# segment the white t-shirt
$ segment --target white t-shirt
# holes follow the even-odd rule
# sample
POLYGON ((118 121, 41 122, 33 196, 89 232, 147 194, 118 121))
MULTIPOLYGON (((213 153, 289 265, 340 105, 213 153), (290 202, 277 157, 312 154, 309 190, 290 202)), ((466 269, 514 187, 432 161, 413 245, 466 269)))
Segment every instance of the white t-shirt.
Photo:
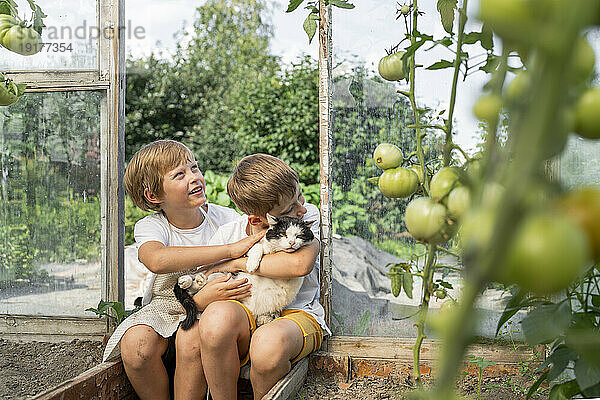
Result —
MULTIPOLYGON (((198 227, 190 229, 180 229, 170 224, 166 218, 161 212, 147 216, 140 220, 135 224, 134 233, 137 249, 143 244, 150 241, 156 241, 168 246, 197 246, 208 245, 209 241, 220 226, 236 220, 243 217, 233 209, 213 204, 208 204, 208 211, 203 221, 198 227)), ((152 274, 149 284, 146 288, 142 303, 144 305, 148 304, 151 299, 151 290, 156 274, 152 274)))
MULTIPOLYGON (((305 311, 313 316, 323 329, 324 334, 331 334, 331 333, 325 322, 325 315, 324 310, 319 301, 320 295, 320 262, 319 257, 317 257, 314 268, 308 275, 304 276, 303 283, 298 293, 291 303, 285 309, 297 309, 305 311)), ((246 232, 248 222, 246 214, 243 217, 220 227, 209 242, 209 245, 221 245, 236 242, 248 236, 246 232)), ((320 238, 319 226, 320 216, 318 208, 311 204, 306 203, 303 207, 306 207, 307 211, 303 218, 306 221, 314 220, 318 222, 313 224, 311 228, 316 239, 320 238)))

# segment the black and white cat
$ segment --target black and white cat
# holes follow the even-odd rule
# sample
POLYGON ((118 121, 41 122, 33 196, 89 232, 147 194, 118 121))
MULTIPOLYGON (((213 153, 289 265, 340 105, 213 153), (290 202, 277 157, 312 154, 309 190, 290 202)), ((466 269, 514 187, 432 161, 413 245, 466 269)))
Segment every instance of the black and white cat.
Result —
MULTIPOLYGON (((235 274, 234 280, 247 278, 252 285, 252 295, 240 301, 254 314, 258 326, 268 323, 279 316, 282 309, 292 301, 302 285, 303 278, 279 279, 264 277, 252 274, 257 269, 264 254, 271 254, 279 251, 292 252, 313 241, 314 237, 310 227, 316 221, 304 221, 300 218, 288 217, 276 218, 267 214, 267 219, 270 226, 264 237, 247 252, 248 259, 245 267, 248 273, 242 272, 235 274)), ((207 281, 226 274, 218 272, 210 274, 207 280, 203 274, 181 276, 174 288, 175 295, 186 311, 186 318, 182 323, 182 329, 186 330, 192 327, 196 319, 197 308, 192 296, 205 285, 207 281)))

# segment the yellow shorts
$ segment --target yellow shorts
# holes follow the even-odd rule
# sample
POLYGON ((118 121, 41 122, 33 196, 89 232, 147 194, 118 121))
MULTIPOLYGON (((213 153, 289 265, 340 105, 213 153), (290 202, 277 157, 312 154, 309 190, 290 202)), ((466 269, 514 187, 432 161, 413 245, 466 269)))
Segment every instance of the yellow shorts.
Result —
MULTIPOLYGON (((236 300, 228 300, 226 301, 231 301, 236 303, 240 305, 244 310, 246 312, 249 324, 250 330, 250 336, 253 334, 256 329, 256 322, 254 317, 252 313, 245 305, 240 302, 236 300)), ((245 359, 242 359, 240 363, 240 367, 241 367, 248 363, 249 359, 249 350, 248 352, 244 358, 245 359)))
MULTIPOLYGON (((320 348, 323 338, 323 330, 313 316, 304 311, 295 309, 286 309, 288 310, 283 310, 280 317, 275 319, 287 319, 296 323, 300 328, 303 334, 303 346, 300 352, 291 362, 293 363, 301 359, 320 348)), ((237 300, 227 300, 232 301, 242 306, 247 315, 250 328, 250 334, 252 335, 256 329, 256 322, 252 313, 247 307, 237 300)), ((240 366, 243 366, 249 362, 249 353, 240 361, 240 366)))
POLYGON ((302 350, 300 352, 291 362, 293 363, 300 360, 314 351, 318 350, 321 346, 323 338, 323 331, 321 327, 314 317, 305 311, 294 309, 287 309, 282 311, 281 315, 282 316, 276 319, 287 319, 296 323, 302 331, 304 337, 302 350))

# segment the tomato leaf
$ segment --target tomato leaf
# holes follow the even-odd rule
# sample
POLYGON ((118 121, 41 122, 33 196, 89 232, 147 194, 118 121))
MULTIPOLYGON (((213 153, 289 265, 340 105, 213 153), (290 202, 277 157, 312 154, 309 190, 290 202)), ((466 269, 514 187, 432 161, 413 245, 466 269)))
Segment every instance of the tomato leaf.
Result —
POLYGON ((368 178, 367 181, 372 184, 377 185, 378 185, 379 179, 379 177, 370 177, 372 178, 368 178))
POLYGON ((525 306, 522 303, 526 295, 526 292, 522 290, 519 290, 510 298, 498 322, 496 331, 495 336, 497 336, 500 330, 505 323, 520 310, 525 306))
POLYGON ((438 0, 437 4, 437 8, 440 14, 443 27, 448 33, 452 35, 453 31, 454 13, 457 6, 457 0, 438 0))
POLYGON ((482 28, 480 42, 482 47, 490 52, 493 48, 493 35, 492 31, 487 24, 484 24, 482 28))
POLYGON ((591 296, 592 300, 592 304, 596 307, 600 307, 600 295, 593 295, 591 296))
POLYGON ((23 95, 25 91, 27 85, 25 84, 16 84, 17 88, 18 91, 17 96, 20 96, 19 97, 23 95))
POLYGON ((455 65, 451 62, 446 60, 442 60, 433 64, 426 68, 426 69, 431 70, 435 70, 449 68, 454 66, 455 65))
POLYGON ((580 358, 584 359, 588 364, 595 365, 600 365, 600 333, 597 328, 591 329, 573 327, 568 330, 565 340, 566 344, 578 354, 580 358))
POLYGON ((32 29, 33 29, 41 35, 42 33, 42 28, 46 26, 43 21, 43 18, 48 17, 35 2, 34 0, 28 0, 28 2, 34 14, 33 18, 33 22, 32 29))
POLYGON ((12 0, 0 0, 0 14, 6 14, 17 17, 18 13, 18 7, 16 3, 12 0))
POLYGON ((578 359, 575 363, 574 370, 577 382, 581 390, 583 391, 596 385, 600 382, 600 366, 591 364, 582 359, 578 359))
POLYGON ((413 297, 413 277, 411 273, 407 272, 403 274, 403 280, 402 285, 406 294, 408 298, 412 299, 413 297))
POLYGON ((548 371, 546 371, 535 381, 529 389, 526 396, 526 399, 529 399, 537 390, 543 381, 547 378, 548 374, 548 371))
POLYGON ((564 345, 559 345, 552 353, 536 370, 536 372, 539 372, 552 364, 552 366, 547 374, 548 380, 549 382, 555 380, 565 369, 568 366, 569 362, 578 358, 577 354, 566 346, 564 345))
POLYGON ((304 0, 290 0, 288 7, 289 8, 285 11, 288 13, 293 11, 296 9, 302 4, 304 0))
POLYGON ((319 20, 319 15, 313 11, 313 12, 309 13, 306 19, 303 24, 304 31, 307 33, 309 39, 309 43, 311 42, 316 32, 317 28, 317 22, 315 21, 319 20))
POLYGON ((575 395, 581 392, 576 380, 572 380, 558 385, 553 386, 549 396, 549 400, 569 400, 575 395))
POLYGON ((559 304, 555 304, 543 305, 531 311, 521 322, 522 330, 526 340, 531 346, 542 343, 549 343, 559 336, 563 334, 570 324, 571 318, 571 313, 569 305, 566 301, 559 304))
POLYGON ((491 73, 496 70, 499 64, 499 57, 493 54, 488 54, 487 61, 485 65, 479 68, 479 69, 488 73, 491 73))
POLYGON ((347 0, 326 0, 325 3, 326 4, 330 4, 340 8, 348 9, 352 9, 356 7, 352 4, 347 2, 347 0))

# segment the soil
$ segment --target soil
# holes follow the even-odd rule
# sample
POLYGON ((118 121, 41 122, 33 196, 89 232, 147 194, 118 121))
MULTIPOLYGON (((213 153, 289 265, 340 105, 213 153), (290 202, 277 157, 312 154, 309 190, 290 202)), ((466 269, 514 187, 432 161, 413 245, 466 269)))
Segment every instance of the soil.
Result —
POLYGON ((53 343, 39 342, 29 342, 25 343, 9 341, 0 339, 0 399, 25 399, 52 388, 96 365, 101 362, 103 348, 101 342, 74 340, 70 342, 53 343))
MULTIPOLYGON (((363 377, 355 378, 347 382, 332 379, 323 375, 309 374, 304 385, 300 389, 293 400, 320 400, 324 399, 333 400, 351 399, 370 400, 401 400, 405 399, 406 394, 413 390, 414 386, 410 380, 401 381, 390 377, 363 377)), ((482 380, 481 387, 481 399, 490 400, 524 400, 526 391, 533 382, 527 382, 519 377, 501 376, 503 377, 487 377, 482 380)), ((478 399, 478 388, 479 382, 477 376, 469 375, 460 380, 459 391, 469 399, 478 399)))

